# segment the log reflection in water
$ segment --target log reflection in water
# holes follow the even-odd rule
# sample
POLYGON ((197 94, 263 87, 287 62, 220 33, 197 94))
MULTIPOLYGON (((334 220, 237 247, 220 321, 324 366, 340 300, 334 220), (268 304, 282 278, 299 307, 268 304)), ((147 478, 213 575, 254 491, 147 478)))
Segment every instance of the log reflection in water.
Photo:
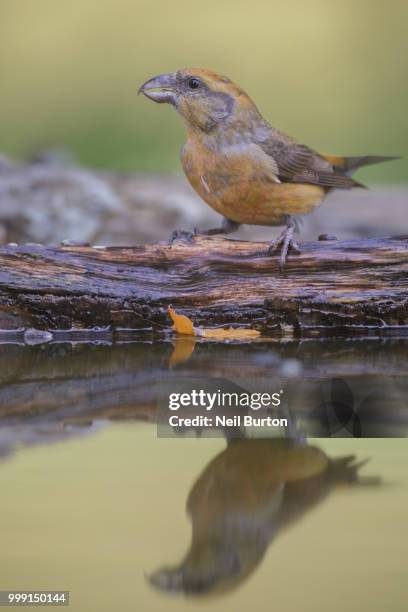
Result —
POLYGON ((405 435, 408 419, 405 398, 408 393, 408 339, 344 340, 340 339, 279 342, 264 340, 258 342, 230 344, 198 341, 189 359, 178 365, 172 362, 173 343, 167 340, 150 342, 146 339, 124 344, 94 344, 50 343, 46 345, 26 346, 2 344, 0 355, 0 427, 28 424, 35 426, 51 423, 85 425, 97 420, 132 420, 156 422, 158 393, 163 386, 182 377, 205 378, 216 383, 222 378, 243 386, 247 384, 257 391, 275 390, 272 376, 286 380, 287 398, 291 411, 309 425, 309 433, 316 435, 339 435, 338 427, 331 427, 330 406, 335 388, 340 388, 336 381, 342 380, 350 391, 347 410, 341 410, 340 422, 350 413, 352 419, 357 412, 361 423, 360 434, 354 426, 356 436, 405 435))

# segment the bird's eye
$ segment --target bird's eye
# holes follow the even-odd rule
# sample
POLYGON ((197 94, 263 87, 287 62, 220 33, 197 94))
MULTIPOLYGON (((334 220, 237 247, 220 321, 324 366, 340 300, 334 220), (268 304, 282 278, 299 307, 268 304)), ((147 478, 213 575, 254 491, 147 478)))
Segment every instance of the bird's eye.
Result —
POLYGON ((190 78, 188 81, 188 87, 193 90, 198 89, 200 85, 200 81, 198 79, 194 78, 190 78))

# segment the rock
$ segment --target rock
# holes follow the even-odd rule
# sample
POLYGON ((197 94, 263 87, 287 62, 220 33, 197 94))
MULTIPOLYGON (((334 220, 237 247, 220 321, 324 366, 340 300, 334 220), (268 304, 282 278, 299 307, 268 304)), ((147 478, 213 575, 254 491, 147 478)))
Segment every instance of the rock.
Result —
POLYGON ((102 222, 110 216, 125 213, 125 207, 106 181, 101 178, 95 173, 77 167, 43 163, 27 164, 3 164, 0 173, 0 224, 6 231, 2 242, 30 242, 48 244, 58 244, 68 235, 78 240, 87 242, 100 232, 102 222))

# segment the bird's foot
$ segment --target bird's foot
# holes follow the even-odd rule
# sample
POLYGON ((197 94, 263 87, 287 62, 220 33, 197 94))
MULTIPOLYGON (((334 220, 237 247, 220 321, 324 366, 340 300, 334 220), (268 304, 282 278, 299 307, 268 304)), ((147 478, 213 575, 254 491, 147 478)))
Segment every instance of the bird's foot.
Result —
POLYGON ((225 235, 231 234, 239 229, 240 225, 239 223, 229 220, 231 219, 224 218, 221 227, 209 229, 203 232, 203 234, 208 236, 225 235))
POLYGON ((203 236, 208 236, 227 235, 236 231, 239 229, 240 225, 239 223, 232 221, 224 217, 222 224, 220 228, 214 228, 206 230, 200 231, 196 228, 191 232, 180 230, 174 231, 172 235, 170 240, 170 244, 179 239, 185 240, 191 243, 195 237, 200 235, 203 236))
POLYGON ((298 244, 294 239, 294 235, 296 227, 294 223, 290 223, 281 234, 278 238, 273 241, 269 247, 267 253, 268 255, 272 255, 280 249, 279 268, 281 272, 284 270, 285 265, 289 251, 293 252, 295 254, 300 254, 301 250, 298 244))
POLYGON ((173 232, 170 238, 169 243, 171 246, 175 241, 179 240, 183 240, 190 243, 193 242, 194 238, 198 235, 199 235, 199 231, 195 227, 193 231, 177 230, 173 231, 173 232))

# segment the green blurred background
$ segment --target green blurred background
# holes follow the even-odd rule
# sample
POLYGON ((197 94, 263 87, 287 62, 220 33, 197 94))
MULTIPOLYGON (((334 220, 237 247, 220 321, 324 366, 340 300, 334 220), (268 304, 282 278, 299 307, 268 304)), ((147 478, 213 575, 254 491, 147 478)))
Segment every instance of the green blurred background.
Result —
MULTIPOLYGON (((0 59, 1 93, 0 118, 1 152, 21 158, 43 148, 64 146, 71 150, 80 162, 95 167, 137 171, 179 171, 178 150, 183 141, 183 128, 173 109, 160 107, 136 95, 138 86, 152 75, 188 66, 208 67, 228 75, 248 91, 271 123, 323 152, 350 154, 398 154, 408 157, 408 38, 407 34, 408 4, 407 0, 347 0, 271 1, 209 0, 205 1, 72 0, 68 2, 0 0, 0 59)), ((358 176, 378 182, 402 183, 408 180, 407 163, 403 160, 365 170, 358 176)))

